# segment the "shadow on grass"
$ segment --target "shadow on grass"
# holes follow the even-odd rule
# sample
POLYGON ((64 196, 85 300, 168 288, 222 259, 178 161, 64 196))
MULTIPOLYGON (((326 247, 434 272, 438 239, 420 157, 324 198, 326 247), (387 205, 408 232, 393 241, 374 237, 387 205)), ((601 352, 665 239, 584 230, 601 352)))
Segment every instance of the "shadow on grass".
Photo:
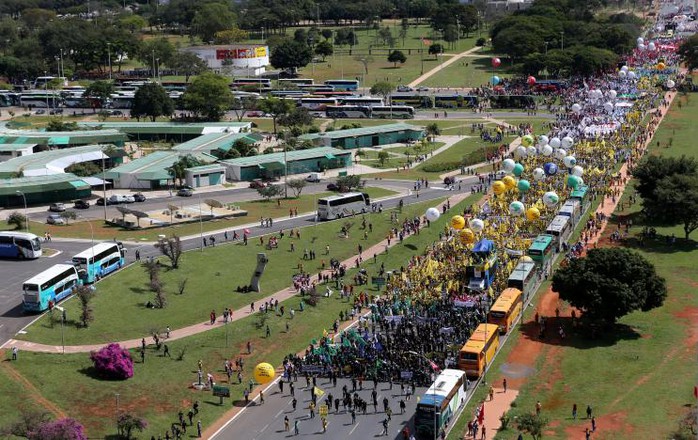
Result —
POLYGON ((91 367, 86 367, 78 370, 78 372, 90 378, 101 381, 108 382, 122 382, 125 380, 123 379, 110 378, 99 374, 98 370, 93 366, 89 366, 91 367))
POLYGON ((623 324, 616 324, 607 328, 597 327, 591 327, 580 325, 573 327, 571 317, 554 318, 550 317, 546 321, 546 332, 541 336, 540 325, 532 320, 521 324, 520 330, 524 337, 538 341, 544 344, 572 347, 580 349, 586 349, 615 346, 620 340, 633 340, 640 339, 641 335, 633 327, 623 324), (565 337, 561 337, 559 333, 560 326, 564 329, 565 337))
POLYGON ((622 242, 625 247, 638 250, 649 253, 670 254, 681 252, 692 252, 698 249, 698 242, 691 239, 687 240, 677 237, 675 243, 671 244, 671 237, 659 235, 654 238, 643 238, 639 235, 630 236, 622 242))

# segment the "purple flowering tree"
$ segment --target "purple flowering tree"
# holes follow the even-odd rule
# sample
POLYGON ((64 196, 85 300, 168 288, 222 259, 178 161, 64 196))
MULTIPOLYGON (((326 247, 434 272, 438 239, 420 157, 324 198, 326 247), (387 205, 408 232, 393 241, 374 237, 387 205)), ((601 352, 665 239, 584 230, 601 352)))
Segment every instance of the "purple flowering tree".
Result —
POLYGON ((90 357, 98 374, 109 379, 125 380, 133 376, 133 362, 129 351, 121 347, 117 343, 112 343, 95 352, 91 353, 90 357))
POLYGON ((42 423, 34 430, 28 433, 28 440, 87 440, 87 436, 85 435, 84 428, 77 420, 70 418, 64 418, 53 421, 47 421, 42 423))

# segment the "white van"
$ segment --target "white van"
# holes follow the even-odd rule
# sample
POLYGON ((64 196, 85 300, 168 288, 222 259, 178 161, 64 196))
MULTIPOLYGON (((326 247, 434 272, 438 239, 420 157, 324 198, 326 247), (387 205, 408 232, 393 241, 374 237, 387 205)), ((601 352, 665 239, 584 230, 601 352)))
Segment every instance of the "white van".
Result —
POLYGON ((308 182, 320 182, 321 178, 320 177, 320 173, 314 172, 308 175, 305 180, 308 182))

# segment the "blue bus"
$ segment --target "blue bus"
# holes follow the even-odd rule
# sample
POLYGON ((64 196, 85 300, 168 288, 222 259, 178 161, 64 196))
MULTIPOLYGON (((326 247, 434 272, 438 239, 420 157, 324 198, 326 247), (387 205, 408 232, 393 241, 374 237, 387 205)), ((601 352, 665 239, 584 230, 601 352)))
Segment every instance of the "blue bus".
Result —
POLYGON ((466 394, 466 374, 463 370, 451 369, 445 369, 436 378, 434 382, 430 387, 421 397, 417 406, 414 422, 417 439, 436 439, 438 435, 452 419, 456 411, 464 401, 466 394))
POLYGON ((106 275, 119 269, 125 265, 125 259, 124 255, 126 251, 121 242, 107 242, 100 243, 76 255, 72 259, 73 264, 78 268, 81 280, 85 284, 93 283, 106 275))
POLYGON ((78 273, 76 267, 70 264, 57 264, 24 282, 23 285, 23 308, 25 312, 41 312, 48 309, 52 305, 71 295, 74 287, 80 284, 78 273))
POLYGON ((323 82, 327 86, 331 86, 334 90, 341 91, 356 91, 359 87, 359 80, 349 80, 339 79, 337 80, 327 80, 323 82))
POLYGON ((41 243, 38 237, 34 234, 22 232, 7 231, 5 232, 0 232, 0 258, 35 259, 41 257, 42 253, 41 243))

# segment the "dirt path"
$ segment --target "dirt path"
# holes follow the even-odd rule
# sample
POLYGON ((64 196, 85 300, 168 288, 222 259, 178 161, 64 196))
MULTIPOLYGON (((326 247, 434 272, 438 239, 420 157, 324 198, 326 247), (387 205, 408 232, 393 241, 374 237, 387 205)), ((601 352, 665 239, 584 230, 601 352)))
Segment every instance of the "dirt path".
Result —
MULTIPOLYGON (((67 417, 66 413, 59 407, 42 395, 38 388, 12 367, 11 362, 13 361, 5 360, 0 362, 0 369, 8 375, 8 377, 23 388, 25 392, 24 397, 33 400, 36 405, 40 408, 48 411, 53 414, 56 418, 63 418, 67 417)), ((6 354, 5 350, 0 350, 0 358, 4 358, 6 354)))

